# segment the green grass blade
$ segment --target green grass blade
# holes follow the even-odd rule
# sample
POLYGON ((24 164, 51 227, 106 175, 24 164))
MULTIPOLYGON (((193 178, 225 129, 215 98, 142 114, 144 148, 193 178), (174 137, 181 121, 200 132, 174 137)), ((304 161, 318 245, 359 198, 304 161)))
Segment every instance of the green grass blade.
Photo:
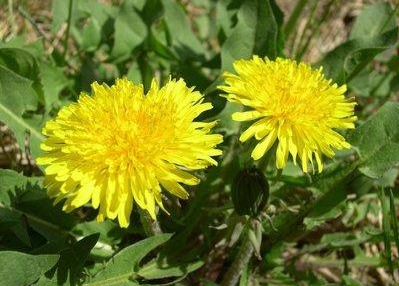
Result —
POLYGON ((308 2, 308 0, 299 0, 296 5, 287 22, 284 29, 286 39, 287 39, 297 25, 297 23, 305 7, 308 2))
POLYGON ((389 200, 390 199, 385 196, 384 188, 381 188, 378 193, 381 204, 382 211, 383 215, 383 221, 382 225, 384 234, 384 239, 385 253, 391 274, 393 274, 393 266, 392 257, 391 244, 390 229, 391 227, 390 222, 389 205, 388 207, 389 200))
POLYGON ((394 237, 395 243, 397 248, 399 249, 399 236, 397 219, 396 210, 393 192, 392 193, 392 189, 389 189, 389 190, 390 210, 392 226, 394 237))

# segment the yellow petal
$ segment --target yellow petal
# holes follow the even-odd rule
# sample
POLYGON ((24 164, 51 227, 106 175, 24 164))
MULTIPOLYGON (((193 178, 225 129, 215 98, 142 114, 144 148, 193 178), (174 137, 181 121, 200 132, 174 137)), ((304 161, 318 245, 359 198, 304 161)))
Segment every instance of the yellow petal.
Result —
POLYGON ((273 145, 277 137, 277 133, 276 130, 272 130, 261 142, 257 144, 253 151, 251 155, 254 160, 257 160, 261 158, 273 145))

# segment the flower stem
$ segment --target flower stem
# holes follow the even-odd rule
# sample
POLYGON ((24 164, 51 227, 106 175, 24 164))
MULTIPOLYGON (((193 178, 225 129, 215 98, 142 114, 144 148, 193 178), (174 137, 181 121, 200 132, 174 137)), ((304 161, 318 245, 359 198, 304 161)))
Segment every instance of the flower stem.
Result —
POLYGON ((160 234, 162 233, 162 231, 159 224, 157 220, 153 220, 147 212, 139 208, 140 219, 145 233, 148 237, 160 234))
POLYGON ((253 254, 254 250, 253 246, 251 242, 247 231, 244 236, 241 246, 233 262, 223 278, 221 286, 235 286, 237 283, 244 269, 247 265, 249 261, 253 254))
POLYGON ((69 0, 68 15, 67 23, 67 27, 64 41, 64 45, 63 58, 65 62, 66 52, 67 54, 68 43, 70 30, 72 15, 73 0, 69 0))

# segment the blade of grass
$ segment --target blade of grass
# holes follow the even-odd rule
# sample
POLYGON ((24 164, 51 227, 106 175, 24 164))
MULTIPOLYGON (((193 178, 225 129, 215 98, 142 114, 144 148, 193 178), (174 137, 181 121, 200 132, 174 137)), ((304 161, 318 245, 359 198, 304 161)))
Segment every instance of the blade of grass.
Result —
POLYGON ((380 188, 378 192, 379 199, 381 204, 381 208, 383 216, 382 226, 383 230, 384 239, 385 253, 386 257, 389 267, 390 272, 393 276, 393 268, 392 255, 391 246, 390 227, 391 229, 390 220, 388 201, 389 203, 388 199, 385 195, 384 189, 380 188))
POLYGON ((13 10, 13 0, 8 0, 8 20, 10 24, 11 29, 11 33, 10 38, 13 38, 16 34, 17 31, 16 30, 17 28, 15 24, 15 18, 13 10))
POLYGON ((306 35, 307 31, 312 27, 313 23, 314 16, 316 12, 318 4, 319 1, 315 0, 314 0, 310 9, 310 13, 307 19, 307 21, 305 25, 299 38, 299 41, 295 47, 295 41, 293 41, 292 46, 290 50, 292 51, 292 55, 296 54, 296 51, 301 47, 306 35))
POLYGON ((322 23, 325 22, 330 14, 331 8, 336 0, 332 0, 327 3, 326 7, 323 12, 322 16, 319 21, 317 21, 312 33, 310 33, 305 43, 299 53, 297 53, 296 58, 297 61, 300 61, 307 50, 314 36, 315 36, 319 33, 322 23))
POLYGON ((395 243, 397 248, 399 249, 399 235, 397 219, 396 210, 393 192, 392 189, 389 189, 390 210, 391 217, 392 227, 393 230, 395 243))
POLYGON ((305 7, 308 2, 308 0, 299 0, 296 5, 287 22, 284 29, 285 35, 285 36, 287 39, 294 29, 295 25, 296 26, 300 16, 302 13, 305 7))

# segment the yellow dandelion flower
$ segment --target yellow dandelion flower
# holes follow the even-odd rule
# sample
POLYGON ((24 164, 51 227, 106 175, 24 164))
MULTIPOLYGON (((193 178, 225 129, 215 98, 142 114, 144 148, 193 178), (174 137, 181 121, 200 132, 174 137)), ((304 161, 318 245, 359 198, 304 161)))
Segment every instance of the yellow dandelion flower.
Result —
POLYGON ((346 142, 344 137, 333 129, 341 129, 354 128, 354 108, 356 104, 352 99, 345 99, 346 85, 338 86, 325 78, 322 72, 322 68, 316 70, 304 63, 298 63, 289 59, 278 58, 274 61, 253 56, 252 60, 238 60, 233 65, 238 75, 227 72, 224 73, 225 85, 218 87, 229 94, 225 95, 230 102, 242 104, 251 110, 233 113, 232 118, 236 121, 258 120, 240 135, 240 141, 244 142, 253 137, 260 141, 254 149, 251 156, 255 160, 260 159, 276 142, 277 146, 276 155, 276 166, 279 170, 285 167, 290 153, 295 164, 298 155, 304 172, 308 172, 308 162, 310 162, 314 170, 313 159, 316 160, 319 172, 323 170, 322 154, 330 157, 334 157, 334 148, 339 150, 350 148, 350 144, 346 142))
POLYGON ((203 112, 212 108, 211 103, 204 103, 202 94, 187 87, 183 80, 170 80, 160 89, 154 79, 148 94, 144 94, 143 87, 125 79, 117 79, 115 85, 109 86, 105 84, 100 85, 96 82, 92 84, 92 96, 82 93, 78 101, 61 109, 55 118, 46 123, 43 132, 47 137, 41 145, 46 154, 37 159, 37 163, 46 166, 44 183, 48 190, 49 196, 56 198, 55 203, 65 198, 64 211, 71 211, 91 201, 93 208, 99 208, 97 220, 102 221, 106 218, 114 219, 118 217, 119 225, 127 228, 134 201, 141 208, 148 211, 153 219, 156 215, 156 204, 163 209, 161 194, 161 186, 167 191, 180 198, 187 199, 188 194, 181 184, 194 185, 199 184, 199 179, 187 171, 198 170, 218 163, 211 157, 222 154, 215 146, 222 142, 222 135, 209 133, 217 122, 198 122, 194 119, 203 112))

